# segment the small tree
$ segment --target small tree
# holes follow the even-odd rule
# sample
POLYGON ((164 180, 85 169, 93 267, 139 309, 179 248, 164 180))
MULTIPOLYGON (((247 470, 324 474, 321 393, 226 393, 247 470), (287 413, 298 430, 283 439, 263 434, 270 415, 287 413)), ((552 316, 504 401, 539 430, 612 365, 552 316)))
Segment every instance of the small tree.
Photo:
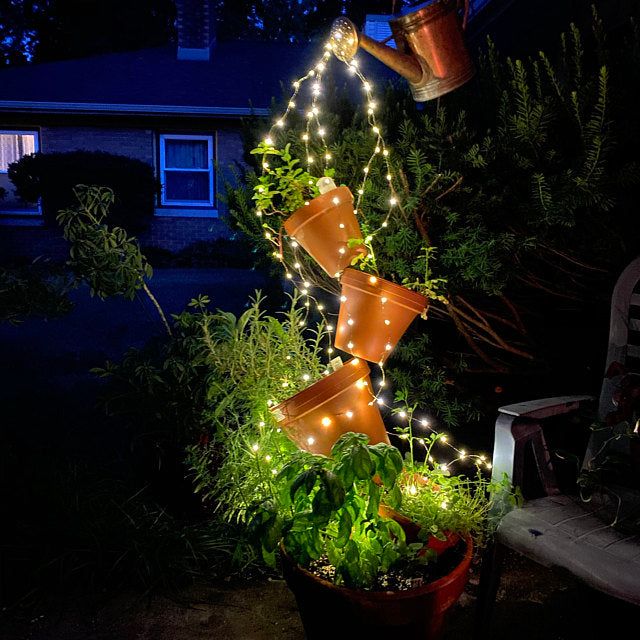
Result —
POLYGON ((78 203, 75 208, 61 210, 58 214, 57 219, 63 230, 63 235, 71 244, 69 265, 78 279, 86 281, 90 288, 91 296, 96 295, 102 299, 112 296, 121 295, 132 300, 138 290, 142 289, 154 306, 168 334, 171 335, 171 328, 161 307, 145 281, 152 276, 153 270, 142 253, 136 240, 122 228, 109 226, 104 222, 115 197, 111 189, 95 186, 77 185, 73 190, 78 203))

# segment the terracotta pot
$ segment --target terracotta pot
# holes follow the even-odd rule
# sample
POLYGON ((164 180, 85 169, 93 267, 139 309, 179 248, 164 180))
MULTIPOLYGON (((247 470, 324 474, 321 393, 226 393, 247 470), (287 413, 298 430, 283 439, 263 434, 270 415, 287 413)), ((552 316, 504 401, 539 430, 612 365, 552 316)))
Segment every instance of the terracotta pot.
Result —
POLYGON ((288 235, 294 238, 331 277, 335 277, 347 267, 356 255, 368 253, 365 246, 359 245, 352 248, 348 247, 348 239, 363 239, 353 208, 353 196, 348 188, 343 186, 332 190, 311 200, 308 206, 301 207, 284 222, 284 227, 288 235))
POLYGON ((369 376, 369 367, 365 361, 356 358, 349 361, 336 371, 274 407, 271 410, 283 431, 301 448, 317 454, 329 455, 333 445, 345 432, 356 432, 368 434, 370 444, 389 441, 377 403, 372 402, 371 383, 369 376))
POLYGON ((341 278, 342 294, 334 347, 366 360, 379 363, 384 363, 414 318, 426 309, 428 302, 426 297, 401 286, 354 269, 346 269, 341 278))
POLYGON ((390 639, 403 637, 424 640, 435 640, 440 637, 446 612, 456 602, 467 583, 473 548, 471 540, 467 538, 464 556, 449 574, 429 584, 406 591, 368 591, 339 587, 295 564, 286 553, 282 553, 283 571, 286 582, 296 597, 307 640, 334 638, 338 630, 340 638, 390 639))
MULTIPOLYGON (((419 541, 420 526, 405 516, 388 506, 380 503, 378 512, 381 516, 395 520, 401 526, 405 533, 407 543, 413 543, 419 541)), ((431 536, 427 542, 426 547, 435 551, 438 555, 450 548, 455 546, 459 542, 460 537, 457 533, 445 532, 446 539, 444 540, 431 536)))

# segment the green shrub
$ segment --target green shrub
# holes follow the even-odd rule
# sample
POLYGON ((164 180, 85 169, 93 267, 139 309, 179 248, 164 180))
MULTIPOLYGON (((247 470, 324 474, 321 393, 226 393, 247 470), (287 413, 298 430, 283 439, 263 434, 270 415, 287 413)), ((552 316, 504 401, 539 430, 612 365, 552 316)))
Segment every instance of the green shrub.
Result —
POLYGON ((131 231, 139 231, 145 228, 153 215, 156 196, 160 188, 152 167, 145 162, 124 156, 101 152, 73 151, 64 153, 38 153, 25 156, 9 166, 9 178, 15 186, 17 195, 26 202, 35 202, 42 198, 44 220, 53 225, 59 210, 68 208, 75 204, 74 187, 79 184, 100 185, 112 189, 117 196, 109 214, 108 223, 113 226, 119 226, 131 231))

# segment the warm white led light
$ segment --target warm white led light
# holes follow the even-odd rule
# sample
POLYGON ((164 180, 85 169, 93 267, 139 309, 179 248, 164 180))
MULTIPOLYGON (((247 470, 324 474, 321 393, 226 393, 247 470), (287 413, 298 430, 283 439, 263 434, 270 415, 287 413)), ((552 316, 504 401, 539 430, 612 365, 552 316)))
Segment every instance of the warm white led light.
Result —
POLYGON ((331 424, 331 419, 328 417, 323 417, 321 421, 322 426, 325 427, 329 427, 331 424))

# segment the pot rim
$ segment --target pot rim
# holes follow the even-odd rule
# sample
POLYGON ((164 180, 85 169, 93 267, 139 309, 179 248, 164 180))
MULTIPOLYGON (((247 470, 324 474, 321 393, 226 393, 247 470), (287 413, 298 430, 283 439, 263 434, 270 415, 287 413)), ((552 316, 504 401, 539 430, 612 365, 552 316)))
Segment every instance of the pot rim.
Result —
POLYGON ((341 283, 343 287, 349 287, 357 290, 363 293, 378 297, 387 297, 390 301, 415 313, 420 313, 428 306, 428 298, 419 293, 410 290, 403 286, 383 279, 379 277, 370 275, 352 268, 345 269, 341 278, 341 283), (371 281, 372 277, 376 280, 372 283, 371 281))
POLYGON ((296 563, 287 552, 282 541, 280 545, 280 551, 293 568, 309 578, 327 588, 344 594, 353 593, 366 594, 367 599, 382 602, 393 600, 402 600, 424 595, 428 593, 442 589, 459 579, 463 574, 468 572, 473 554, 473 540, 468 534, 460 538, 466 542, 465 552, 460 561, 451 572, 434 581, 422 586, 402 591, 371 591, 340 586, 318 576, 296 563))
POLYGON ((320 407, 346 391, 358 380, 370 374, 370 368, 365 360, 356 357, 349 360, 341 367, 329 375, 322 378, 313 384, 276 405, 270 409, 277 422, 285 426, 302 418, 310 412, 320 407), (299 407, 299 412, 293 416, 287 417, 283 411, 283 407, 293 405, 299 407))
POLYGON ((340 186, 312 199, 308 206, 304 205, 298 209, 283 223, 288 235, 293 237, 305 226, 309 224, 320 215, 324 214, 328 209, 340 206, 342 202, 337 205, 332 202, 334 197, 338 196, 338 192, 348 197, 352 206, 354 198, 348 187, 340 186))

